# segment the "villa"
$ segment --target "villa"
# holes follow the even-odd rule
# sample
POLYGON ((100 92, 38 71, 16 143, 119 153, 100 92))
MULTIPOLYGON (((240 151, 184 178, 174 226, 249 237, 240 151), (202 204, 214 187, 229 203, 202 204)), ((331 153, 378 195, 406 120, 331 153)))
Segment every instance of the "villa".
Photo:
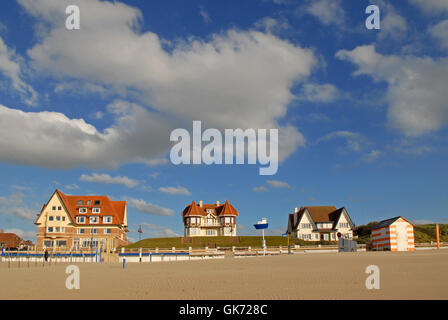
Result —
POLYGON ((213 204, 203 204, 202 200, 198 204, 194 201, 183 210, 182 214, 184 225, 184 231, 185 237, 210 236, 236 236, 236 218, 239 214, 234 207, 227 201, 223 205, 218 201, 213 204))
POLYGON ((48 248, 62 250, 72 250, 100 248, 107 250, 112 250, 118 246, 127 244, 127 216, 126 201, 112 201, 106 196, 78 196, 66 195, 57 189, 47 203, 43 205, 42 209, 35 223, 38 227, 37 238, 37 249, 48 248))
POLYGON ((293 238, 309 241, 337 241, 338 237, 337 234, 340 233, 341 237, 348 239, 353 239, 353 233, 354 225, 349 215, 344 207, 337 209, 333 206, 309 206, 307 207, 295 208, 293 213, 289 215, 287 232, 293 238))

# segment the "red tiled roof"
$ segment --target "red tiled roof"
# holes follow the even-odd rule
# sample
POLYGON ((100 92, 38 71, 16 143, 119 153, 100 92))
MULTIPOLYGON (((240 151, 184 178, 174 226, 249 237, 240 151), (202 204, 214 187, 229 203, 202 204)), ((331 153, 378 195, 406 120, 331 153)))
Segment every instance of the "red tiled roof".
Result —
MULTIPOLYGON (((124 224, 125 215, 126 201, 112 201, 106 196, 97 196, 93 195, 87 196, 78 196, 66 195, 59 190, 54 191, 60 198, 68 212, 73 222, 76 223, 76 216, 101 216, 99 217, 107 216, 112 216, 112 223, 106 225, 120 225, 124 224), (83 214, 79 213, 79 208, 87 208, 87 213, 83 214), (91 208, 100 208, 100 213, 93 213, 91 208), (95 205, 95 201, 100 201, 100 205, 95 205), (77 203, 82 200, 82 205, 77 203), (87 201, 91 201, 89 205, 87 205, 87 201)), ((43 206, 42 211, 48 204, 48 203, 43 206)), ((87 223, 82 225, 89 225, 88 220, 87 223)), ((101 223, 97 223, 96 225, 101 225, 101 223)))
POLYGON ((343 208, 337 209, 333 206, 309 206, 307 207, 301 207, 297 214, 297 220, 295 225, 292 223, 293 221, 294 214, 290 214, 291 224, 295 228, 296 228, 300 220, 306 209, 309 213, 314 222, 315 223, 336 222, 339 217, 341 213, 343 208))
POLYGON ((192 204, 189 205, 183 210, 182 215, 183 217, 190 216, 205 216, 208 214, 206 210, 209 209, 215 209, 215 215, 218 216, 233 215, 238 216, 237 210, 226 200, 225 205, 209 204, 203 204, 202 207, 193 200, 192 204))
POLYGON ((13 233, 0 233, 0 244, 1 244, 6 248, 17 248, 23 241, 24 240, 17 235, 13 233))

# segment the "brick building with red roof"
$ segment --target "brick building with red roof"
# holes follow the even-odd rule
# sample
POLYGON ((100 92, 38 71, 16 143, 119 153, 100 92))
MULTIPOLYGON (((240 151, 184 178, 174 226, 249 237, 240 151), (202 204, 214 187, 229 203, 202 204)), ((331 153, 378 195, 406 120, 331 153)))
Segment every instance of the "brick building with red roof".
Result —
POLYGON ((106 196, 80 196, 66 195, 59 190, 56 190, 47 203, 43 205, 42 209, 35 223, 38 227, 37 238, 37 249, 50 248, 58 250, 74 250, 100 248, 107 250, 113 249, 121 245, 127 245, 127 218, 126 201, 112 201, 106 196))
POLYGON ((198 205, 193 199, 193 202, 186 207, 182 212, 182 216, 184 224, 184 229, 185 237, 210 236, 236 236, 236 218, 238 214, 237 210, 227 201, 223 204, 218 201, 213 204, 204 204, 201 200, 198 205))

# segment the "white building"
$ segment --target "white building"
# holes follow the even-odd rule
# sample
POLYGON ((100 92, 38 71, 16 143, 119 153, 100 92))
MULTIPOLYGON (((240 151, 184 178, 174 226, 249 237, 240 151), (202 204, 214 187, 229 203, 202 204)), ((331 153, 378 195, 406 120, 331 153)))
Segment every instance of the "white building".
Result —
POLYGON ((311 241, 338 241, 337 233, 341 233, 341 236, 347 239, 353 239, 353 233, 354 225, 349 215, 344 207, 337 209, 333 206, 309 206, 307 207, 295 208, 293 213, 289 215, 287 232, 293 238, 311 241))

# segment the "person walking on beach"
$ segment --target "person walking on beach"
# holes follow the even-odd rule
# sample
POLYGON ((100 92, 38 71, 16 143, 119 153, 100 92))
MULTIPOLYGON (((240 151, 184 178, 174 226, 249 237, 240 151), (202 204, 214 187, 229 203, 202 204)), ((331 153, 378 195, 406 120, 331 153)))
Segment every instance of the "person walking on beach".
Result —
POLYGON ((46 263, 48 261, 48 257, 49 255, 47 249, 45 249, 44 256, 46 263))

